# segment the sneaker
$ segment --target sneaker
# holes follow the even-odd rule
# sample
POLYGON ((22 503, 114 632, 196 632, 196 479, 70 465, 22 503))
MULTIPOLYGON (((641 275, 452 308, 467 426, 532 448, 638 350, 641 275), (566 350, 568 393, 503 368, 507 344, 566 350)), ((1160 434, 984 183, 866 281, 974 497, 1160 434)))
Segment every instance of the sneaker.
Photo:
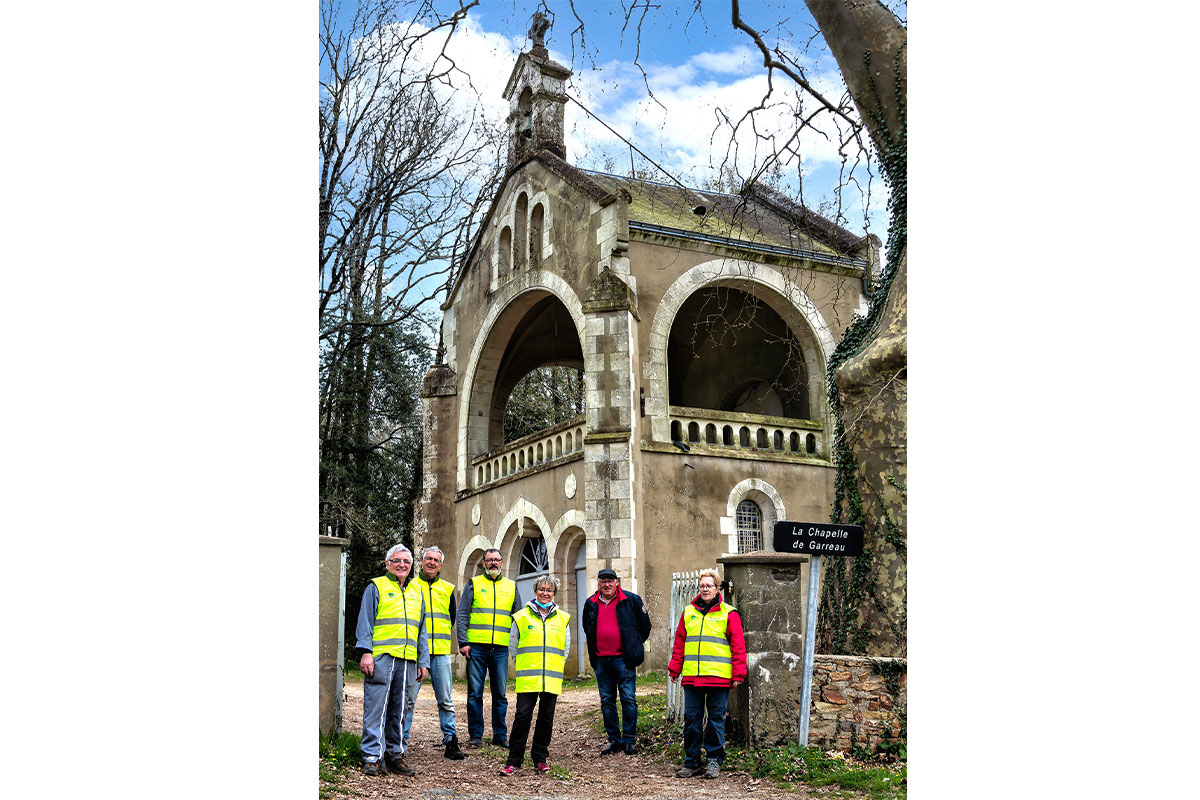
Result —
POLYGON ((483 743, 482 738, 474 737, 470 738, 467 744, 468 747, 476 748, 481 747, 483 743))
POLYGON ((720 773, 720 762, 714 759, 710 759, 707 763, 707 767, 704 771, 704 778, 709 779, 713 779, 718 777, 720 773))
POLYGON ((624 753, 628 755, 636 755, 638 751, 635 743, 629 742, 624 745, 624 753))
POLYGON ((685 765, 676 774, 676 778, 688 778, 697 776, 705 772, 704 767, 697 766, 695 767, 689 767, 685 765))
POLYGON ((448 759, 457 760, 462 760, 467 757, 460 747, 456 734, 451 740, 445 743, 444 757, 448 759))
POLYGON ((509 741, 505 738, 494 737, 491 743, 495 746, 505 748, 509 748, 509 741))
POLYGON ((545 773, 550 771, 550 766, 545 762, 539 762, 535 764, 535 768, 537 771, 545 773))
POLYGON ((416 775, 416 771, 405 763, 404 757, 394 758, 390 754, 385 756, 384 761, 389 772, 396 774, 412 777, 416 775))
POLYGON ((518 768, 509 764, 507 764, 500 769, 500 773, 505 776, 511 776, 516 772, 518 768))
POLYGON ((372 777, 376 777, 381 775, 378 762, 364 762, 363 771, 364 775, 372 777))
POLYGON ((600 755, 608 755, 622 751, 622 745, 618 742, 610 742, 607 746, 600 751, 600 755))

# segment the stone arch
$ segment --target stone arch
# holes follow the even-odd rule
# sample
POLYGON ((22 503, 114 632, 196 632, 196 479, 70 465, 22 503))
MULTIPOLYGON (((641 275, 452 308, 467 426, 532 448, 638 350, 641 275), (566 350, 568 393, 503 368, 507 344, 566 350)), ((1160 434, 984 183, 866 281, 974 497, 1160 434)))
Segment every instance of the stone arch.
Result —
POLYGON ((586 560, 586 538, 583 512, 571 509, 555 525, 555 555, 552 561, 552 574, 559 578, 560 588, 556 600, 572 617, 572 653, 568 654, 566 669, 567 675, 581 675, 587 673, 588 661, 586 654, 586 645, 582 630, 582 618, 579 602, 581 594, 586 596, 590 593, 588 584, 590 579, 586 569, 581 570, 581 574, 577 575, 575 560, 580 548, 584 548, 584 556, 586 560), (579 589, 582 580, 582 593, 579 589))
POLYGON ((488 447, 490 412, 497 369, 512 330, 525 311, 547 295, 555 296, 567 310, 575 326, 581 349, 585 327, 582 304, 573 289, 561 277, 543 270, 533 270, 523 274, 498 290, 480 327, 480 333, 474 342, 460 386, 457 447, 457 489, 468 489, 471 471, 469 457, 486 452, 488 447))
POLYGON ((463 545, 457 572, 458 581, 457 585, 460 590, 475 574, 474 567, 482 556, 484 550, 497 546, 481 534, 476 534, 463 545))
POLYGON ((667 367, 668 339, 676 316, 685 301, 697 291, 705 287, 728 286, 752 294, 770 305, 793 330, 805 351, 805 358, 813 364, 809 374, 811 413, 813 419, 826 423, 827 413, 824 382, 827 363, 835 345, 831 331, 813 302, 801 288, 776 267, 741 260, 719 258, 700 264, 679 276, 663 295, 652 322, 647 351, 650 357, 642 365, 647 385, 646 408, 652 440, 670 442, 668 403, 669 389, 667 367))
POLYGON ((738 504, 745 500, 752 500, 758 505, 762 515, 762 530, 764 550, 773 551, 773 538, 772 533, 775 522, 786 519, 785 505, 778 491, 767 481, 756 478, 750 478, 741 481, 732 488, 728 497, 726 514, 720 518, 720 531, 726 538, 726 553, 737 553, 736 511, 738 504))

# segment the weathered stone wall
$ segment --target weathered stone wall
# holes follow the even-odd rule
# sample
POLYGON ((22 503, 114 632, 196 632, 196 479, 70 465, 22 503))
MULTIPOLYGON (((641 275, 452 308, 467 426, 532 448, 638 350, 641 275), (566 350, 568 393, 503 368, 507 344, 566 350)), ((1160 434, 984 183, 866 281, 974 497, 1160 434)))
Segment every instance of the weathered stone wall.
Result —
POLYGON ((847 750, 859 746, 873 751, 879 743, 900 740, 906 733, 904 720, 907 708, 907 659, 835 655, 816 655, 814 659, 809 735, 809 745, 830 749, 847 750))

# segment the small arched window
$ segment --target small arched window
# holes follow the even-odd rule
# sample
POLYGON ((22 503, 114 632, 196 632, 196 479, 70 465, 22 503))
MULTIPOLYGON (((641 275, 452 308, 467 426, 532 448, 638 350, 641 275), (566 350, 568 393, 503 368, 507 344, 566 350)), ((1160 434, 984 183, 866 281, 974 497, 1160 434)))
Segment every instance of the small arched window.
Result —
POLYGON ((523 191, 518 197, 514 217, 514 228, 512 241, 513 255, 513 261, 512 266, 514 271, 523 270, 526 264, 526 255, 528 251, 526 230, 528 209, 528 197, 523 191))
POLYGON ((754 501, 748 499, 740 502, 736 509, 736 522, 739 553, 746 553, 762 549, 762 512, 754 501))

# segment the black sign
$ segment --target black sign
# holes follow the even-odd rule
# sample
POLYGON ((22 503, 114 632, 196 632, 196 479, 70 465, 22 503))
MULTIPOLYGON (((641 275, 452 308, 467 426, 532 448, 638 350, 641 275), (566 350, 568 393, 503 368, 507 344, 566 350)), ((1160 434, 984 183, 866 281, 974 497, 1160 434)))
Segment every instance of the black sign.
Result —
POLYGON ((791 552, 815 555, 858 556, 862 554, 864 543, 864 527, 856 525, 784 521, 777 521, 774 526, 774 549, 778 552, 791 552))

